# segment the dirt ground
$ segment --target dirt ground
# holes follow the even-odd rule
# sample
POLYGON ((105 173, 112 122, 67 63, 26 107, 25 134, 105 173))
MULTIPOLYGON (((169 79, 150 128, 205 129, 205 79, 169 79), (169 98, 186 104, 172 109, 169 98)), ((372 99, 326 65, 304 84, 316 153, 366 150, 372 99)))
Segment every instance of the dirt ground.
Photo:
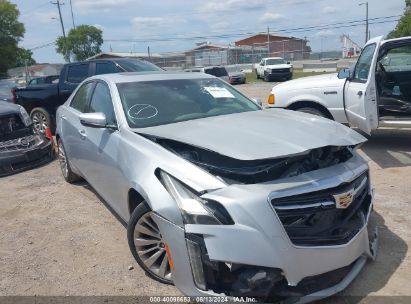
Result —
MULTIPOLYGON (((175 287, 158 283, 146 277, 133 258, 128 248, 125 229, 96 196, 86 183, 74 185, 67 184, 62 177, 56 160, 48 165, 12 176, 0 179, 0 296, 23 295, 27 296, 40 295, 62 296, 71 295, 93 295, 106 296, 129 295, 168 296, 181 294, 175 287), (135 267, 129 271, 129 266, 135 267)), ((376 261, 368 263, 357 278, 342 294, 356 296, 358 301, 370 303, 373 296, 410 296, 411 266, 409 248, 411 241, 411 130, 380 130, 361 148, 361 153, 370 163, 372 180, 375 188, 375 212, 371 219, 379 226, 380 237, 379 252, 376 261)), ((246 85, 237 87, 251 97, 266 98, 272 84, 246 85)), ((392 298, 381 297, 382 302, 392 302, 392 298)), ((334 297, 324 302, 332 303, 338 298, 334 297)))

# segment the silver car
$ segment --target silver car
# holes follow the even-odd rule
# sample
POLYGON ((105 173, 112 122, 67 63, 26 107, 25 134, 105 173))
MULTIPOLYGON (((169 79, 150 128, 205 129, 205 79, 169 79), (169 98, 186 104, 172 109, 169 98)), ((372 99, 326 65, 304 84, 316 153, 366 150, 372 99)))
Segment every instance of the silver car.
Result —
POLYGON ((133 256, 149 276, 161 282, 175 284, 183 294, 191 296, 248 296, 264 301, 273 301, 291 296, 307 301, 328 296, 345 288, 359 272, 367 260, 375 255, 376 235, 368 232, 368 221, 372 208, 372 193, 367 164, 355 150, 365 139, 353 130, 327 119, 286 110, 265 110, 223 81, 213 76, 199 73, 150 72, 101 75, 89 78, 82 83, 57 113, 57 137, 61 170, 68 183, 84 178, 127 225, 128 242, 133 256))

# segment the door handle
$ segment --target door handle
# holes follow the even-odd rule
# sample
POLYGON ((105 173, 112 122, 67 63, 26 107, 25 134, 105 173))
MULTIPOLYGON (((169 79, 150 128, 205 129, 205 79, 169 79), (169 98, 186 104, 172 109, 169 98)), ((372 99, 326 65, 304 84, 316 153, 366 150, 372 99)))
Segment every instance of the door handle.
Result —
POLYGON ((86 140, 87 134, 86 136, 86 131, 84 130, 78 130, 80 137, 80 138, 84 140, 85 138, 86 140))
POLYGON ((68 119, 65 117, 67 116, 62 115, 59 117, 64 120, 68 119))
POLYGON ((357 95, 361 97, 363 94, 363 92, 362 91, 358 91, 357 94, 357 95))

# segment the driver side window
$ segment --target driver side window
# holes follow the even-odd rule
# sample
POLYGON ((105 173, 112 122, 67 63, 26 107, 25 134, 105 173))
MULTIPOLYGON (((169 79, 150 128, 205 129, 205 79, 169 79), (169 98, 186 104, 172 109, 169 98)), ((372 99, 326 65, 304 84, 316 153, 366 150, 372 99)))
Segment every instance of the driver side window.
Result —
POLYGON ((109 89, 107 85, 101 82, 98 82, 94 90, 92 98, 90 103, 89 112, 92 113, 104 113, 106 117, 108 124, 115 125, 117 124, 116 121, 113 105, 109 89))
POLYGON ((370 44, 364 48, 359 58, 355 67, 354 74, 352 79, 353 81, 362 82, 366 83, 371 67, 372 61, 376 47, 376 44, 370 44))

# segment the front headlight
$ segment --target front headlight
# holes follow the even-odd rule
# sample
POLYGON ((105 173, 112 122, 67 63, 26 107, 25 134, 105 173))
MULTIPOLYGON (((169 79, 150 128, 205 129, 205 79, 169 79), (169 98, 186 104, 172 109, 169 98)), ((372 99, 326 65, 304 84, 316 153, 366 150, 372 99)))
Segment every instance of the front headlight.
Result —
POLYGON ((32 123, 31 119, 27 112, 24 108, 20 106, 20 111, 21 117, 26 127, 30 126, 32 123))
POLYGON ((203 199, 191 189, 173 177, 161 170, 158 171, 158 176, 163 185, 179 206, 185 224, 221 225, 222 224, 229 225, 234 223, 227 211, 220 203, 213 201, 203 199))

